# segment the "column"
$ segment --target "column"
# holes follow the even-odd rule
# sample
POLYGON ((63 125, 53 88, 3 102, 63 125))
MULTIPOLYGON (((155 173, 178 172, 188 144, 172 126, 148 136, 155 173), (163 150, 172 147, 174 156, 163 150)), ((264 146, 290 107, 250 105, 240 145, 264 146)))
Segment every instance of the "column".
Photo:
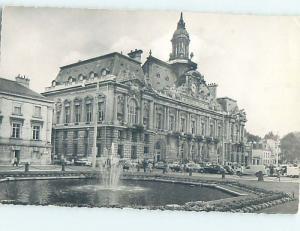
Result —
POLYGON ((166 130, 170 130, 170 119, 169 121, 170 115, 170 109, 171 108, 167 107, 167 112, 166 121, 167 119, 166 126, 166 130))
POLYGON ((140 113, 139 119, 138 123, 139 121, 139 124, 143 125, 143 121, 144 109, 144 102, 142 98, 141 100, 140 112, 139 115, 140 113))
POLYGON ((152 100, 150 103, 149 119, 149 129, 154 129, 154 103, 152 100))
POLYGON ((113 123, 116 124, 117 124, 118 120, 117 122, 117 114, 118 100, 117 94, 115 92, 114 98, 114 102, 113 117, 113 123))
POLYGON ((165 106, 164 109, 164 126, 162 126, 166 129, 164 130, 168 130, 168 129, 167 126, 168 128, 167 123, 168 120, 167 115, 167 106, 165 106))
POLYGON ((191 115, 188 111, 187 118, 187 133, 191 133, 191 115))
POLYGON ((126 94, 124 97, 124 123, 127 124, 128 122, 128 97, 126 94))
POLYGON ((180 120, 179 115, 179 111, 180 110, 176 109, 176 120, 175 127, 176 125, 175 130, 175 131, 179 132, 180 130, 180 125, 179 127, 180 120))
POLYGON ((156 107, 157 107, 155 103, 154 102, 153 111, 153 129, 156 129, 156 123, 157 125, 156 118, 156 107))
POLYGON ((209 136, 210 123, 210 119, 211 118, 207 117, 206 126, 206 136, 209 136))

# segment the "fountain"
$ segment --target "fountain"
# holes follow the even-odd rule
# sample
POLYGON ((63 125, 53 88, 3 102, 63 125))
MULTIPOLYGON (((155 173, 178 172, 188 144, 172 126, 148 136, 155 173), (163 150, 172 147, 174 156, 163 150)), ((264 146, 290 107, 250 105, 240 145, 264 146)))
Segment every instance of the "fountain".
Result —
POLYGON ((104 152, 98 163, 99 163, 99 171, 97 171, 97 178, 99 181, 99 183, 107 189, 117 189, 119 185, 119 181, 122 170, 122 167, 119 162, 119 158, 114 154, 114 145, 113 142, 111 148, 110 152, 105 148, 104 147, 104 152))

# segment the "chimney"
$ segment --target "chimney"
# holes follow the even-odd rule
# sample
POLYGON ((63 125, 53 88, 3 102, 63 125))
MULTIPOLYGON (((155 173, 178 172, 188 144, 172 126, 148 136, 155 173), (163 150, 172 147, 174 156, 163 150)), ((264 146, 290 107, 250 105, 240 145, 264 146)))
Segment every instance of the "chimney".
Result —
POLYGON ((218 85, 214 83, 210 83, 212 84, 208 84, 208 88, 210 92, 210 93, 214 99, 215 98, 217 97, 217 87, 218 85))
POLYGON ((128 52, 128 56, 133 59, 141 63, 141 55, 143 52, 143 51, 139 49, 140 50, 134 49, 136 50, 131 50, 129 54, 128 52))
POLYGON ((25 87, 29 88, 30 79, 25 77, 25 74, 24 76, 18 75, 19 76, 15 77, 16 82, 24 86, 25 87))

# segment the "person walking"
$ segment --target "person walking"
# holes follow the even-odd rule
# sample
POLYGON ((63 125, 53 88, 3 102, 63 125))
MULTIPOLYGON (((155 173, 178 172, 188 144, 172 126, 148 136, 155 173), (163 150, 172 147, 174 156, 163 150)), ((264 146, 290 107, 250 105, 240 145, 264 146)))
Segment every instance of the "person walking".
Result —
POLYGON ((277 172, 277 176, 279 183, 281 179, 280 180, 281 175, 281 171, 279 169, 277 172))

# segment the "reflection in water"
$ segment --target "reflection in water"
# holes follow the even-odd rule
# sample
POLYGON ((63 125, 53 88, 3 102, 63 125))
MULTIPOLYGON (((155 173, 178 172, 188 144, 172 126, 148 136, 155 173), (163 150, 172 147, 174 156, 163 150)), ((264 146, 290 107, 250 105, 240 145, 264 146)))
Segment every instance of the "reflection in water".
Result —
POLYGON ((141 206, 150 205, 183 204, 189 201, 207 201, 231 197, 231 195, 213 188, 193 186, 179 184, 129 180, 120 182, 120 186, 116 188, 107 188, 98 184, 97 180, 82 180, 48 180, 26 181, 20 181, 4 182, 0 184, 0 200, 15 200, 32 204, 59 204, 70 203, 76 205, 107 206, 111 205, 128 206, 132 206, 137 205, 141 206))

